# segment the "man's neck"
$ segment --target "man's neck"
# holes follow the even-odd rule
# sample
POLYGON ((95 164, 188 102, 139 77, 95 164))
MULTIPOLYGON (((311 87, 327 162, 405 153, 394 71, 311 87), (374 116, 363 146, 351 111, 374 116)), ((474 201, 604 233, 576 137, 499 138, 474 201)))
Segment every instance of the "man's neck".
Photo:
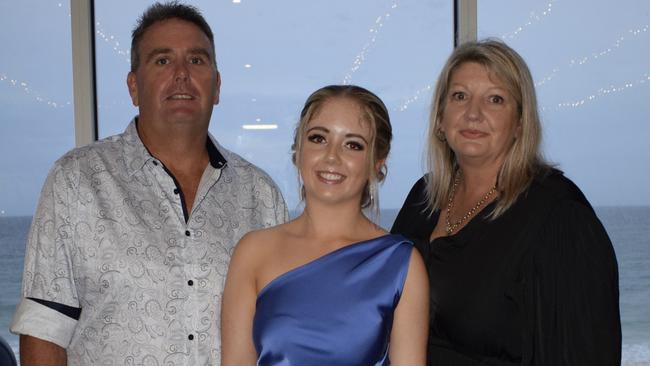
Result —
POLYGON ((191 214, 201 178, 210 160, 206 144, 208 136, 207 127, 203 129, 175 128, 171 126, 162 131, 144 123, 138 123, 138 133, 144 145, 153 156, 161 161, 174 177, 182 192, 184 199, 185 211, 191 214))
POLYGON ((158 159, 169 169, 174 173, 179 172, 189 173, 191 171, 203 171, 209 160, 206 144, 208 136, 207 129, 183 129, 170 127, 169 130, 161 131, 146 124, 142 123, 138 123, 138 133, 140 138, 145 146, 152 155, 158 159))

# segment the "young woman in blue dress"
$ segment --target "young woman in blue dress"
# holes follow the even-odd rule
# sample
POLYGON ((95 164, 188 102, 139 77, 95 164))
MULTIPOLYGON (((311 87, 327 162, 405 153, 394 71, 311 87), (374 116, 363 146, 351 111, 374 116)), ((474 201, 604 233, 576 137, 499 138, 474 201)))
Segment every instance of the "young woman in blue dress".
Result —
POLYGON ((376 208, 377 185, 386 175, 385 161, 388 155, 392 133, 387 111, 382 101, 372 93, 358 86, 325 86, 311 95, 304 106, 294 137, 293 160, 299 172, 305 209, 296 219, 282 225, 248 234, 239 242, 232 257, 223 297, 222 320, 222 365, 407 365, 425 365, 428 316, 428 280, 422 257, 402 235, 391 235, 368 219, 362 210, 376 208))

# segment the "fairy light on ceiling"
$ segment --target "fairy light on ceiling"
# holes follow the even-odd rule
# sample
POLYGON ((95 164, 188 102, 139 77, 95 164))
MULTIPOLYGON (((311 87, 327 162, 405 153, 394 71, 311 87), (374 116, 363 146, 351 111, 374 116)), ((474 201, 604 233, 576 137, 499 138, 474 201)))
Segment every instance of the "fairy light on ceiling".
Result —
POLYGON ((543 11, 539 12, 531 11, 527 21, 522 25, 518 27, 513 31, 502 35, 501 38, 505 40, 506 39, 512 39, 516 37, 521 33, 527 28, 533 25, 541 22, 552 14, 553 5, 558 0, 550 0, 546 5, 543 11))
POLYGON ((103 41, 108 44, 111 49, 121 57, 128 63, 130 63, 130 49, 122 48, 120 43, 117 37, 104 31, 99 20, 95 24, 95 32, 98 37, 103 41))
MULTIPOLYGON (((512 39, 517 36, 528 27, 540 22, 552 14, 552 9, 553 5, 558 0, 550 0, 545 6, 544 10, 538 13, 538 12, 531 11, 528 19, 524 24, 513 31, 502 35, 501 39, 512 39)), ((432 84, 428 84, 418 90, 417 90, 400 105, 396 109, 396 111, 403 112, 407 110, 409 106, 426 96, 427 98, 431 97, 432 84)), ((559 70, 560 69, 553 69, 553 73, 543 79, 540 85, 552 79, 559 70)))
POLYGON ((377 38, 383 27, 385 22, 390 18, 392 12, 398 8, 398 1, 396 1, 390 6, 390 10, 382 16, 381 15, 377 17, 373 26, 369 29, 370 37, 368 41, 364 45, 361 50, 356 56, 350 69, 344 77, 342 83, 345 85, 350 84, 353 75, 362 65, 365 62, 368 52, 375 46, 377 38))
POLYGON ((598 88, 596 92, 580 99, 567 102, 561 102, 552 107, 543 107, 541 111, 546 111, 550 109, 555 110, 559 110, 569 108, 576 108, 581 107, 602 98, 618 93, 623 92, 635 87, 641 86, 641 84, 650 84, 650 74, 644 74, 643 76, 634 81, 623 82, 617 86, 613 85, 606 87, 598 88))
POLYGON ((569 62, 570 66, 580 66, 585 64, 591 61, 596 60, 610 54, 620 47, 628 40, 643 34, 647 32, 649 27, 647 24, 643 26, 635 29, 628 30, 629 37, 623 36, 618 37, 612 46, 598 52, 593 53, 590 55, 579 58, 573 59, 569 62))
MULTIPOLYGON (((626 91, 631 88, 650 84, 647 74, 634 81, 622 82, 617 86, 599 87, 597 91, 580 99, 559 103, 551 107, 542 107, 541 111, 581 107, 597 100, 622 92, 626 91)), ((623 35, 616 38, 615 42, 611 45, 598 51, 592 52, 585 56, 573 58, 567 62, 567 66, 574 69, 605 57, 611 54, 624 46, 626 42, 630 41, 636 37, 647 35, 650 25, 645 25, 630 29, 623 35)), ((503 35, 503 39, 511 39, 517 36, 528 27, 543 20, 552 14, 552 7, 556 0, 549 2, 541 13, 531 12, 529 19, 523 26, 519 27, 514 31, 503 35)), ((403 102, 396 110, 402 112, 408 109, 409 105, 421 99, 424 92, 431 90, 431 85, 426 85, 403 102)), ((535 83, 536 88, 547 84, 556 79, 564 68, 557 66, 552 68, 550 73, 543 77, 535 83)))
POLYGON ((44 97, 38 92, 30 88, 27 82, 12 78, 3 73, 4 74, 0 74, 0 83, 5 84, 14 89, 19 90, 23 93, 33 98, 37 102, 48 106, 54 108, 58 108, 67 107, 71 105, 71 101, 63 102, 57 102, 46 97, 44 97))
POLYGON ((409 105, 415 102, 416 102, 423 97, 427 97, 427 101, 431 96, 432 85, 426 85, 426 86, 418 90, 410 97, 403 102, 396 110, 400 112, 402 112, 408 109, 409 105))
MULTIPOLYGON (((627 35, 619 36, 611 46, 596 52, 591 52, 588 56, 577 57, 570 60, 567 63, 570 68, 574 68, 582 66, 588 63, 602 58, 611 54, 626 44, 624 43, 636 37, 646 34, 650 28, 650 25, 644 25, 640 27, 628 30, 627 35)), ((554 67, 551 72, 539 81, 534 84, 537 87, 544 85, 554 79, 557 74, 561 71, 561 67, 554 67)))
MULTIPOLYGON (((36 90, 31 88, 26 80, 21 80, 9 76, 4 72, 0 72, 0 84, 3 84, 32 98, 38 103, 56 109, 68 107, 72 105, 72 101, 57 102, 43 95, 36 90)), ((64 3, 57 3, 55 7, 63 8, 64 3)), ((66 9, 68 18, 72 17, 69 9, 66 9)))

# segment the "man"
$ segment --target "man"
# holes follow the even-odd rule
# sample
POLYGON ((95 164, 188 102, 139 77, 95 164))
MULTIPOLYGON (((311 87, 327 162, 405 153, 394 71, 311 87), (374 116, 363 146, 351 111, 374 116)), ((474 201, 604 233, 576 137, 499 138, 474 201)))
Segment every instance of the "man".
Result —
POLYGON ((11 331, 21 334, 21 360, 23 365, 52 365, 133 364, 214 365, 220 362, 219 316, 223 283, 234 244, 248 231, 277 224, 286 220, 287 212, 281 194, 265 173, 219 145, 207 132, 212 110, 219 100, 220 76, 216 66, 213 33, 196 8, 175 3, 154 4, 144 13, 133 32, 131 70, 126 81, 133 101, 140 113, 123 133, 71 151, 56 162, 45 183, 37 210, 34 216, 26 250, 22 300, 14 317, 11 331))

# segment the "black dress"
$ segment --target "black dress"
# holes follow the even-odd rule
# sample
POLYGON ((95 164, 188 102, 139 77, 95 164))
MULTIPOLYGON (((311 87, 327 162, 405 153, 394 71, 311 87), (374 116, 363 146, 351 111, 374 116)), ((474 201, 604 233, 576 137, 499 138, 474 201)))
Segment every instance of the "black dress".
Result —
POLYGON ((420 179, 411 190, 390 232, 402 234, 413 241, 422 254, 429 272, 431 295, 431 310, 428 352, 428 365, 620 365, 621 341, 617 263, 612 245, 605 230, 581 191, 559 171, 553 170, 546 175, 538 177, 512 207, 496 220, 490 221, 484 217, 493 208, 494 203, 487 206, 455 235, 428 241, 440 215, 438 210, 429 215, 426 203, 424 178, 420 179))

